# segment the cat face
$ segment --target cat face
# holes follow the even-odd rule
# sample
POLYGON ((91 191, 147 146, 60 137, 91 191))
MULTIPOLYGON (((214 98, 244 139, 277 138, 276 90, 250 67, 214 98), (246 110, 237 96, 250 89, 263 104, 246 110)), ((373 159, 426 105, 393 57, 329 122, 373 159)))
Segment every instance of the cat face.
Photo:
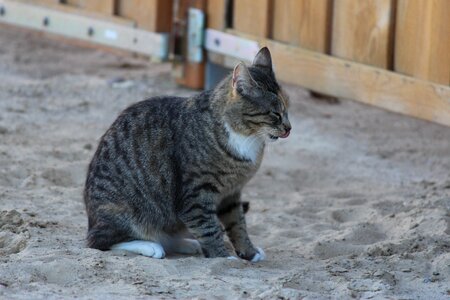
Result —
POLYGON ((265 46, 258 53, 255 58, 251 67, 246 67, 242 62, 235 67, 232 78, 232 86, 233 100, 231 104, 234 115, 234 127, 243 134, 248 135, 257 135, 275 140, 279 138, 286 138, 289 134, 291 129, 291 125, 288 118, 288 98, 282 91, 276 80, 272 67, 272 62, 270 52, 265 46))

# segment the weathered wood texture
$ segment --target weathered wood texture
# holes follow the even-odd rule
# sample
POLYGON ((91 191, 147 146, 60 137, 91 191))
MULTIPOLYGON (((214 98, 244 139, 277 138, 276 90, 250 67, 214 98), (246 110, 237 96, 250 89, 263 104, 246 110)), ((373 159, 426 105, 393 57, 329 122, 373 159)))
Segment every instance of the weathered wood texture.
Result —
POLYGON ((60 0, 33 0, 34 3, 46 5, 49 4, 57 4, 61 2, 60 0))
POLYGON ((116 9, 117 15, 130 19, 136 22, 138 27, 139 28, 155 32, 170 32, 172 20, 172 1, 164 0, 122 0, 117 2, 117 6, 116 9))
MULTIPOLYGON (((22 3, 35 5, 44 6, 50 9, 59 11, 74 15, 78 15, 91 18, 94 20, 102 20, 114 22, 118 25, 131 26, 135 26, 136 23, 129 19, 123 18, 115 15, 111 13, 104 13, 91 9, 87 9, 81 6, 77 6, 83 1, 80 0, 77 5, 73 5, 76 1, 70 4, 61 0, 13 0, 14 2, 18 2, 22 3)), ((91 2, 93 3, 96 1, 104 1, 102 0, 95 0, 91 2)), ((104 0, 106 3, 112 0, 104 0)), ((86 0, 87 3, 91 1, 86 0)))
POLYGON ((447 85, 450 83, 450 0, 398 0, 396 34, 395 61, 395 70, 399 72, 423 79, 447 85))
POLYGON ((226 29, 226 16, 227 2, 231 0, 208 0, 207 3, 206 13, 207 15, 206 19, 207 23, 207 28, 210 28, 218 30, 222 30, 226 29))
POLYGON ((243 32, 254 35, 260 37, 269 37, 271 34, 271 24, 272 0, 260 0, 256 1, 252 0, 239 0, 233 2, 233 28, 238 31, 243 32))
POLYGON ((273 39, 315 51, 329 54, 331 34, 331 24, 332 0, 274 0, 273 9, 273 39))
POLYGON ((66 0, 65 3, 86 10, 109 15, 113 15, 115 11, 115 0, 66 0))
POLYGON ((333 12, 332 55, 354 61, 375 66, 386 69, 392 69, 394 27, 395 17, 395 0, 366 0, 362 1, 346 0, 335 0, 333 12))

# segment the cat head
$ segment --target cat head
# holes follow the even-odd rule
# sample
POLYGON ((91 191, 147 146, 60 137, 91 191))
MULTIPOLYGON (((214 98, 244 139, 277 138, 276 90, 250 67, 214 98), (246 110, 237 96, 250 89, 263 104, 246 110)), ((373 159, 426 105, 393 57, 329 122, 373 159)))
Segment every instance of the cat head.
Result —
POLYGON ((275 77, 272 67, 272 61, 270 52, 266 46, 257 53, 251 66, 247 67, 244 63, 239 63, 234 69, 230 82, 231 95, 227 107, 227 121, 236 132, 248 136, 259 136, 275 140, 279 138, 286 138, 289 134, 291 129, 291 125, 288 118, 288 98, 282 91, 275 77))

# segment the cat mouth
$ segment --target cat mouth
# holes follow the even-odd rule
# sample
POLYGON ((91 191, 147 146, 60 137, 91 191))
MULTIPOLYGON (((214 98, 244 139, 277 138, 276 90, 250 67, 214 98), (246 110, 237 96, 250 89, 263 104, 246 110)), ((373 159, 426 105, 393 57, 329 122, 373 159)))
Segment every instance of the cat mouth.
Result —
POLYGON ((275 136, 271 134, 269 134, 269 138, 272 140, 277 140, 279 138, 286 138, 290 135, 290 131, 286 131, 285 133, 279 136, 275 136))
POLYGON ((288 130, 282 135, 278 137, 282 138, 287 138, 290 134, 290 130, 288 130))

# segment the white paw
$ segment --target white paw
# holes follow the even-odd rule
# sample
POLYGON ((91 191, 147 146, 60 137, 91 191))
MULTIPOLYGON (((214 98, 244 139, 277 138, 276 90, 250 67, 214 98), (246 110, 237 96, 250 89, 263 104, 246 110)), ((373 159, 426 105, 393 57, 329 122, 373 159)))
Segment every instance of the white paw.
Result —
POLYGON ((264 250, 258 247, 257 246, 257 251, 258 251, 252 259, 251 262, 257 262, 262 261, 264 260, 266 256, 264 250))
POLYGON ((230 260, 239 260, 238 257, 234 256, 228 256, 227 259, 230 260))
POLYGON ((124 250, 139 254, 144 256, 161 259, 165 257, 165 253, 163 247, 159 244, 154 242, 139 240, 134 241, 126 242, 116 244, 111 247, 111 250, 124 250))

